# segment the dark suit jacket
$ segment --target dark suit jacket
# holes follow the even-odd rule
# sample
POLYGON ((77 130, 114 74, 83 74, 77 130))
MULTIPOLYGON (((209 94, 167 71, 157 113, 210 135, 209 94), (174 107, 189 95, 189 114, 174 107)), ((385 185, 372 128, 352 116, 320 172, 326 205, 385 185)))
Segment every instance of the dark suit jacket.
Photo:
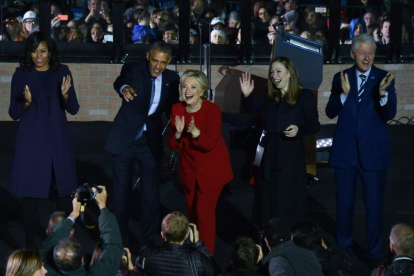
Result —
POLYGON ((358 91, 356 73, 356 67, 354 66, 344 71, 348 76, 351 88, 344 105, 342 105, 340 98, 342 92, 339 72, 334 76, 331 93, 326 109, 327 116, 332 119, 338 116, 337 125, 334 134, 332 150, 330 156, 330 164, 335 167, 344 168, 349 166, 356 147, 358 148, 359 156, 363 167, 367 170, 382 170, 390 167, 389 138, 387 128, 387 121, 395 118, 397 101, 393 80, 387 90, 388 94, 388 102, 383 106, 380 105, 379 85, 382 79, 386 76, 387 72, 373 66, 367 80, 361 102, 358 106, 357 95, 358 91))
POLYGON ((48 198, 52 174, 52 163, 54 168, 59 196, 63 197, 70 194, 78 187, 76 173, 75 157, 71 133, 66 116, 66 111, 74 116, 79 109, 73 82, 68 92, 69 96, 69 102, 64 101, 61 91, 62 78, 72 74, 66 65, 61 64, 56 72, 51 72, 50 87, 50 101, 48 101, 37 72, 33 69, 25 73, 19 66, 13 76, 11 87, 11 96, 9 114, 13 120, 20 120, 16 141, 16 148, 10 182, 11 193, 17 196, 40 198, 48 198), (23 93, 25 85, 29 87, 32 97, 32 103, 24 109, 25 102, 23 93))
POLYGON ((162 85, 160 102, 155 112, 148 117, 148 113, 150 106, 151 92, 152 88, 151 77, 147 62, 125 64, 122 69, 121 73, 114 83, 114 88, 118 93, 123 85, 128 85, 135 89, 137 96, 131 101, 127 102, 123 99, 121 107, 114 120, 112 128, 106 142, 106 149, 112 154, 119 154, 126 150, 134 141, 145 123, 146 123, 149 145, 154 156, 157 161, 161 161, 163 151, 162 128, 162 115, 165 111, 169 117, 173 103, 178 102, 179 92, 178 93, 179 77, 177 73, 167 69, 162 73, 162 85))

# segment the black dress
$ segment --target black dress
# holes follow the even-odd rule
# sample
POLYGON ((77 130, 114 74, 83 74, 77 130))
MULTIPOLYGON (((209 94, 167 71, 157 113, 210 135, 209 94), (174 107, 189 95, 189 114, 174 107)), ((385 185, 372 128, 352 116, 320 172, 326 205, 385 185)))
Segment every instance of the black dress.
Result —
POLYGON ((267 223, 270 218, 279 217, 294 222, 304 219, 306 215, 306 197, 307 193, 306 172, 306 150, 303 137, 317 133, 320 126, 318 119, 317 105, 311 90, 302 89, 297 101, 294 105, 290 105, 284 98, 278 103, 269 103, 267 100, 267 93, 264 93, 258 97, 251 95, 243 99, 245 108, 250 112, 257 112, 266 108, 265 127, 266 133, 264 143, 264 151, 260 166, 261 170, 259 182, 256 188, 254 207, 254 221, 260 224, 267 223), (296 137, 286 137, 283 133, 289 125, 295 125, 299 128, 296 137))

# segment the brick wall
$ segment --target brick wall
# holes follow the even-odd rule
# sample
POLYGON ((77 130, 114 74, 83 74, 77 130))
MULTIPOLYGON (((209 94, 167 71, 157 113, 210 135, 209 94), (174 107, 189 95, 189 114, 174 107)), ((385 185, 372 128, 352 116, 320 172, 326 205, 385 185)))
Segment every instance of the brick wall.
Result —
MULTIPOLYGON (((113 89, 112 85, 115 79, 119 75, 122 65, 116 64, 75 64, 68 64, 73 76, 76 91, 81 108, 76 116, 67 115, 70 121, 112 121, 120 106, 121 100, 113 89)), ((253 65, 249 66, 223 66, 212 66, 212 87, 214 91, 214 102, 220 105, 224 111, 237 113, 243 112, 240 106, 240 100, 241 94, 239 86, 239 78, 243 72, 249 72, 254 76, 256 89, 262 89, 266 84, 268 66, 253 65)), ((414 116, 414 64, 389 64, 377 66, 388 71, 396 71, 396 85, 398 102, 396 119, 405 116, 410 118, 414 116)), ((0 63, 0 121, 7 121, 11 120, 8 114, 10 95, 10 85, 12 76, 18 63, 0 63)), ((324 111, 330 92, 330 88, 333 75, 339 71, 347 68, 351 65, 325 65, 323 75, 324 80, 319 89, 318 100, 318 107, 321 124, 329 124, 337 122, 327 118, 324 111)), ((181 73, 188 69, 199 69, 199 66, 177 65, 171 65, 167 68, 181 73)))

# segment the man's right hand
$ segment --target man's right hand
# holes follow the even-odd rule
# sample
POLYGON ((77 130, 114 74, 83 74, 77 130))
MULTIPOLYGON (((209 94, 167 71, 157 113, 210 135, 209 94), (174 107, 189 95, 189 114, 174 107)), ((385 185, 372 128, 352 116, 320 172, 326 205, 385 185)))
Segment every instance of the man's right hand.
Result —
POLYGON ((98 193, 96 188, 94 187, 93 186, 92 190, 94 193, 94 197, 100 209, 106 208, 107 194, 105 186, 97 186, 102 189, 100 193, 98 193))
POLYGON ((340 74, 341 80, 341 87, 344 95, 347 96, 348 96, 348 94, 350 90, 350 85, 349 81, 348 76, 345 72, 345 75, 342 70, 340 74))
POLYGON ((72 211, 70 215, 69 216, 75 220, 79 217, 81 204, 77 201, 77 196, 76 194, 72 201, 73 210, 72 211))
POLYGON ((189 230, 190 228, 189 232, 190 231, 189 235, 192 237, 194 237, 194 240, 191 240, 193 238, 190 238, 190 241, 193 243, 197 243, 200 239, 199 236, 199 232, 196 225, 192 223, 188 224, 194 226, 191 228, 190 226, 189 230), (194 228, 194 232, 193 230, 194 228))
POLYGON ((124 98, 126 102, 132 101, 136 96, 136 92, 135 91, 132 87, 128 86, 125 86, 127 87, 124 87, 122 91, 123 95, 123 99, 124 98))

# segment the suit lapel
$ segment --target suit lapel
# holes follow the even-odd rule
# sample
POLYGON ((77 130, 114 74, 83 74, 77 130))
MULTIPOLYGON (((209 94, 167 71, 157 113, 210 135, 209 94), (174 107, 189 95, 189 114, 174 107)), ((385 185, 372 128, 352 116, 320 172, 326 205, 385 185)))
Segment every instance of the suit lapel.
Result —
POLYGON ((351 96, 353 101, 358 105, 358 101, 357 97, 358 91, 358 83, 356 77, 356 69, 354 65, 353 67, 351 67, 348 73, 348 78, 350 85, 350 95, 348 96, 351 96))

